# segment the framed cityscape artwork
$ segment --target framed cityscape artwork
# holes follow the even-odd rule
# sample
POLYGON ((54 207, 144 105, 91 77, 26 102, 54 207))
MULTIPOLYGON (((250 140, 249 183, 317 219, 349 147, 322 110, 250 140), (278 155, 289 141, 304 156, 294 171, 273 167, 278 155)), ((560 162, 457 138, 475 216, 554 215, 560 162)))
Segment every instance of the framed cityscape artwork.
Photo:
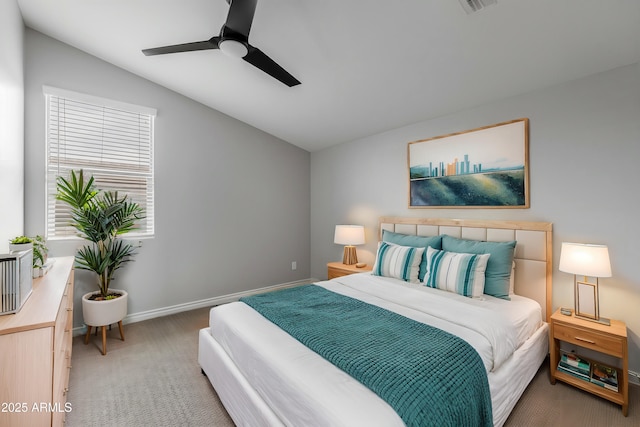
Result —
POLYGON ((528 118, 523 118, 465 131, 412 142, 408 144, 409 190, 409 208, 529 208, 528 124, 528 118))

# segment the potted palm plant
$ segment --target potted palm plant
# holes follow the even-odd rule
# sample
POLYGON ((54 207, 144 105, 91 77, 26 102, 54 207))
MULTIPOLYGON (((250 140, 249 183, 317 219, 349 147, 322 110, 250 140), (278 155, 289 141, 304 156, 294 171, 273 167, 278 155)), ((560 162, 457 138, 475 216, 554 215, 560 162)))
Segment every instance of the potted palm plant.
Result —
POLYGON ((56 198, 71 207, 71 223, 81 237, 92 242, 78 250, 75 258, 77 268, 94 272, 97 276, 98 291, 85 294, 82 299, 83 317, 86 325, 98 327, 120 322, 126 316, 128 292, 110 288, 115 272, 132 259, 135 252, 134 246, 124 241, 119 237, 137 228, 137 221, 144 219, 144 210, 126 195, 119 195, 117 191, 102 191, 95 188, 93 175, 87 181, 82 170, 77 171, 71 171, 70 178, 58 177, 56 198))

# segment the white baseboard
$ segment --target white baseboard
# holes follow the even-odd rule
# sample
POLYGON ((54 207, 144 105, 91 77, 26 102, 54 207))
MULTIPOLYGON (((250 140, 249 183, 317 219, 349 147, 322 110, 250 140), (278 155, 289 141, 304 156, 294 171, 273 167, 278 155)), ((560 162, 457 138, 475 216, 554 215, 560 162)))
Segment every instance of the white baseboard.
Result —
MULTIPOLYGON (((238 300, 243 297, 265 292, 288 288, 319 281, 314 278, 310 278, 297 281, 285 283, 227 295, 186 303, 146 311, 129 314, 123 319, 123 324, 134 323, 155 318, 192 310, 205 307, 210 307, 238 300)), ((87 330, 85 325, 73 328, 73 336, 85 334, 87 330)))

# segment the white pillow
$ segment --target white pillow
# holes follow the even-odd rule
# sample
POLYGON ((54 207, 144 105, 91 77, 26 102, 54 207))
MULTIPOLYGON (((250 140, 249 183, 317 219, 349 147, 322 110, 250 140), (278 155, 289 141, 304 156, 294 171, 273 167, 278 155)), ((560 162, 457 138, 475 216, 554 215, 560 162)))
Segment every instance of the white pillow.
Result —
POLYGON ((473 254, 452 252, 437 250, 427 247, 427 272, 424 283, 427 287, 437 288, 469 297, 479 297, 484 293, 485 275, 485 271, 490 254, 473 254))
POLYGON ((374 275, 395 278, 414 283, 419 283, 418 276, 419 272, 419 268, 425 248, 406 247, 385 242, 379 242, 374 266, 372 272, 374 275))

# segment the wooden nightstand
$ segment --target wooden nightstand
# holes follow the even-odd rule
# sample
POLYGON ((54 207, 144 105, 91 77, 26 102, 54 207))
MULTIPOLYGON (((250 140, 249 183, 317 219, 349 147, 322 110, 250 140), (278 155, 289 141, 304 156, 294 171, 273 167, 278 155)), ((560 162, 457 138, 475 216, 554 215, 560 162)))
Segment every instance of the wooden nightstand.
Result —
POLYGON ((552 384, 559 380, 621 405, 624 417, 628 415, 628 361, 627 330, 625 322, 611 319, 611 326, 577 318, 573 314, 573 310, 571 316, 561 314, 559 309, 551 316, 550 331, 550 379, 552 384), (617 368, 619 390, 616 392, 557 370, 560 352, 560 341, 619 358, 620 364, 617 368))
POLYGON ((370 272, 372 269, 372 267, 368 265, 362 268, 358 268, 354 265, 347 265, 340 262, 331 262, 327 264, 328 272, 328 279, 332 279, 334 278, 352 274, 366 272, 370 272))

